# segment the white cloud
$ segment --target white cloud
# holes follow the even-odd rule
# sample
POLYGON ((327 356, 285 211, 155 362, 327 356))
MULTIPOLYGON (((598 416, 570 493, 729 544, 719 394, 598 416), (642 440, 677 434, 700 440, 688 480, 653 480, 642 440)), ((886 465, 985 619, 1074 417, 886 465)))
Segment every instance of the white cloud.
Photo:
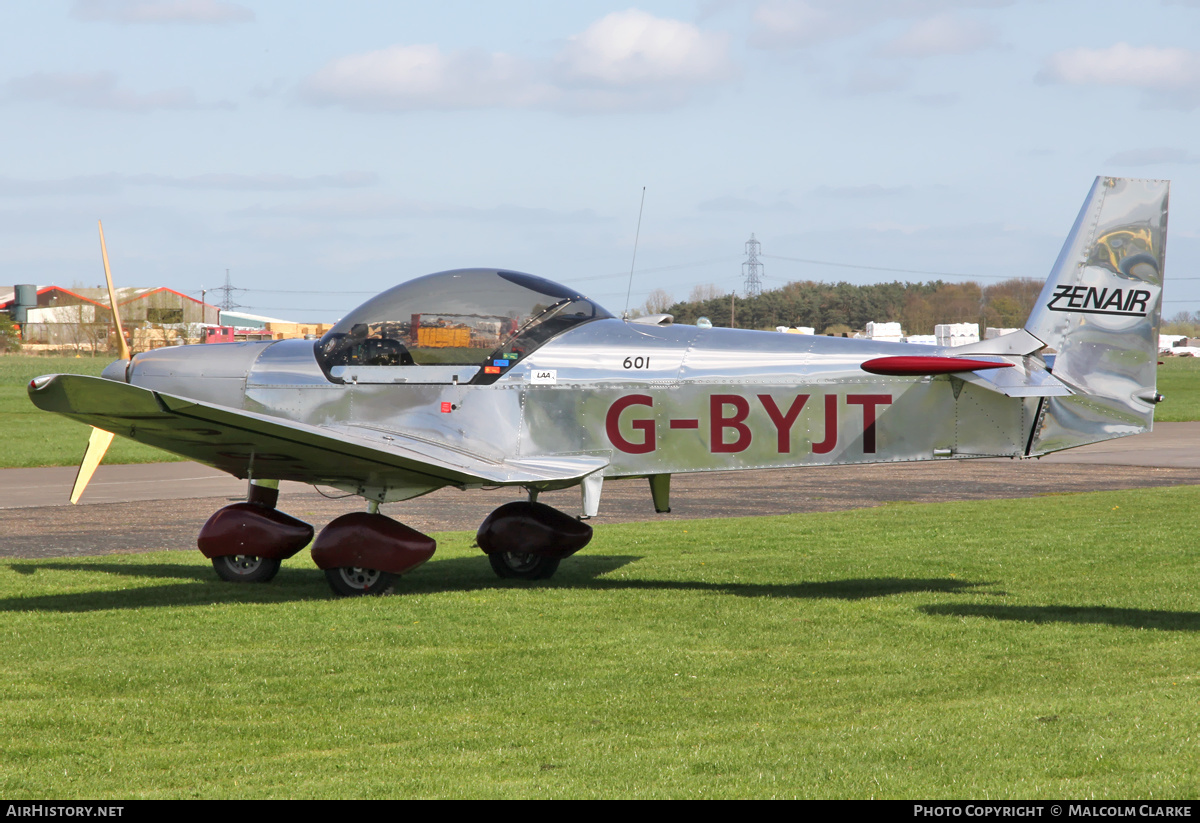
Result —
POLYGON ((225 24, 251 21, 255 19, 253 11, 239 5, 218 0, 76 0, 71 12, 72 16, 83 20, 125 23, 176 23, 225 24))
POLYGON ((127 179, 130 184, 151 185, 190 189, 209 189, 243 191, 291 191, 333 188, 337 189, 373 186, 379 181, 378 175, 371 172, 349 171, 344 172, 303 177, 285 174, 256 174, 214 173, 182 177, 155 175, 137 175, 127 179))
POLYGON ((870 26, 874 22, 868 15, 839 12, 838 6, 804 0, 768 0, 756 8, 752 16, 754 28, 750 36, 750 45, 767 49, 783 49, 810 46, 856 33, 870 26))
POLYGON ((302 177, 284 174, 257 174, 213 173, 183 177, 153 174, 99 174, 52 180, 43 180, 0 177, 0 196, 111 195, 127 186, 154 186, 170 188, 240 191, 295 191, 368 187, 378 183, 378 175, 370 172, 350 171, 337 173, 302 177))
POLYGON ((726 195, 698 203, 697 209, 706 212, 738 212, 773 213, 796 210, 795 205, 782 197, 770 203, 765 199, 752 199, 730 195, 726 195))
POLYGON ((373 193, 284 203, 266 207, 257 205, 236 211, 237 215, 279 219, 298 218, 321 220, 347 220, 356 221, 381 219, 470 221, 527 226, 541 224, 592 224, 609 222, 609 218, 601 218, 591 209, 568 211, 504 204, 483 208, 428 201, 407 200, 373 193))
POLYGON ((1010 0, 762 0, 752 13, 753 29, 748 40, 752 46, 767 49, 805 48, 852 36, 898 18, 943 16, 966 7, 992 8, 1009 4, 1010 0))
POLYGON ((1080 85, 1087 84, 1129 86, 1154 89, 1175 89, 1193 85, 1200 79, 1200 55, 1193 51, 1176 47, 1135 47, 1122 42, 1105 49, 1077 48, 1056 53, 1048 59, 1041 75, 1046 81, 1080 85))
POLYGON ((111 196, 121 187, 115 180, 116 175, 107 175, 80 176, 55 180, 44 180, 0 177, 0 197, 17 197, 98 195, 111 196))
POLYGON ((898 37, 883 46, 881 52, 888 56, 917 58, 968 53, 996 45, 996 33, 994 28, 980 21, 965 19, 953 14, 942 14, 919 21, 898 37))
POLYGON ((519 59, 505 54, 490 54, 479 51, 461 51, 445 54, 435 45, 397 46, 381 50, 334 59, 304 83, 303 94, 314 103, 346 105, 351 108, 393 110, 478 108, 483 107, 529 107, 544 102, 553 91, 533 78, 532 68, 519 59))
MULTIPOLYGON (((144 112, 157 109, 193 109, 214 107, 201 105, 196 99, 194 92, 187 88, 174 88, 145 93, 139 93, 120 88, 115 74, 103 71, 95 72, 38 72, 10 80, 1 86, 3 97, 9 100, 44 101, 73 107, 116 110, 130 112, 144 112)), ((222 103, 214 106, 220 108, 230 108, 232 104, 222 103)))
POLYGON ((696 87, 722 82, 735 74, 724 35, 703 32, 689 24, 632 10, 608 15, 568 41, 554 61, 539 63, 512 55, 471 50, 444 53, 437 45, 398 45, 372 52, 342 57, 332 61, 302 83, 301 95, 312 103, 366 110, 392 111, 503 108, 597 111, 673 106, 684 102, 696 87))
POLYGON ((889 197, 899 195, 906 195, 912 192, 912 187, 907 185, 897 186, 885 186, 875 183, 856 186, 844 186, 840 187, 820 186, 814 190, 815 194, 825 197, 846 198, 856 199, 863 198, 889 197))
POLYGON ((1077 85, 1121 86, 1141 89, 1154 95, 1154 99, 1166 105, 1193 108, 1200 103, 1200 53, 1179 47, 1136 47, 1122 42, 1103 49, 1077 48, 1058 52, 1050 56, 1036 77, 1038 82, 1077 85))
POLYGON ((1003 4, 1008 0, 761 0, 752 13, 753 27, 748 39, 750 46, 777 51, 815 49, 842 40, 849 41, 841 51, 849 60, 819 68, 824 89, 838 89, 853 95, 893 93, 909 86, 908 71, 897 69, 894 63, 884 64, 871 58, 914 58, 960 54, 995 45, 997 36, 994 28, 986 23, 963 18, 957 13, 963 7, 992 7, 1003 4), (898 22, 914 20, 902 34, 895 35, 898 22), (843 80, 828 82, 829 74, 842 75, 843 80))
POLYGON ((691 85, 724 80, 732 75, 726 35, 702 32, 695 26, 676 20, 658 18, 635 9, 608 15, 590 26, 581 34, 569 39, 557 62, 559 70, 568 83, 612 88, 639 85, 691 85))
POLYGON ((1129 166, 1141 166, 1163 164, 1200 164, 1200 155, 1194 154, 1187 149, 1174 147, 1155 147, 1153 148, 1128 150, 1116 153, 1106 160, 1106 164, 1129 166))

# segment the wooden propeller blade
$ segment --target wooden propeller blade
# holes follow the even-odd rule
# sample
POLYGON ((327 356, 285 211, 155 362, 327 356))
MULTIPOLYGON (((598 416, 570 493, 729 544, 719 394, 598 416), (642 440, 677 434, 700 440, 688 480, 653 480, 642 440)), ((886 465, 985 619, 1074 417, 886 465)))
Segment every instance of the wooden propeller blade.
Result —
MULTIPOLYGON (((112 433, 93 427, 83 459, 80 465, 70 498, 71 504, 76 504, 101 462, 114 437, 112 433)), ((119 357, 124 360, 130 359, 131 353, 125 337, 121 321, 107 253, 102 224, 98 219, 98 224, 102 256, 111 308, 118 338, 119 357)))
POLYGON ((131 353, 125 337, 120 317, 112 279, 103 231, 102 222, 98 220, 99 233, 101 245, 103 262, 113 318, 118 336, 119 354, 121 359, 130 359, 131 353))
POLYGON ((71 504, 76 504, 102 460, 114 437, 112 433, 93 427, 90 438, 73 487, 70 500, 71 504))

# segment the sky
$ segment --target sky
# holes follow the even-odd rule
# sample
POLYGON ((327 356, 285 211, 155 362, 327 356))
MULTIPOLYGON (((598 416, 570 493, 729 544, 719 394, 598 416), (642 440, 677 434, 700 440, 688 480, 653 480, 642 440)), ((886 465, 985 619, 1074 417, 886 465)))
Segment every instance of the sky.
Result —
POLYGON ((492 2, 145 0, 2 0, 0 9, 0 283, 96 287, 104 281, 95 221, 102 219, 116 285, 168 287, 215 302, 228 274, 244 311, 300 321, 332 322, 374 293, 421 274, 476 265, 526 271, 576 287, 615 313, 641 305, 656 287, 681 300, 697 285, 742 292, 746 241, 756 236, 767 289, 798 280, 872 282, 1045 277, 1096 175, 1163 178, 1173 181, 1163 315, 1200 311, 1200 0, 1002 2, 997 0, 668 0, 632 4, 593 0, 492 2))

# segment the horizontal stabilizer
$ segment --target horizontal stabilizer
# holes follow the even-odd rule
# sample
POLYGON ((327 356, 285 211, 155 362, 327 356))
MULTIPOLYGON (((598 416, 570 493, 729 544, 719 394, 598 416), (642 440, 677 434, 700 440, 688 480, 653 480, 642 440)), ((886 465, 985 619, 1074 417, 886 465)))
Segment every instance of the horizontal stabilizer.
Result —
POLYGON ((1021 398, 1026 397, 1051 397, 1068 396, 1075 393, 1072 388, 1056 377, 1044 366, 1038 357, 1010 358, 1011 369, 988 371, 977 371, 958 376, 969 383, 1009 397, 1021 398))
POLYGON ((1024 329, 1019 329, 1008 334, 986 339, 973 343, 952 347, 956 356, 967 355, 1011 355, 1020 356, 1029 355, 1045 348, 1045 344, 1039 339, 1024 329))

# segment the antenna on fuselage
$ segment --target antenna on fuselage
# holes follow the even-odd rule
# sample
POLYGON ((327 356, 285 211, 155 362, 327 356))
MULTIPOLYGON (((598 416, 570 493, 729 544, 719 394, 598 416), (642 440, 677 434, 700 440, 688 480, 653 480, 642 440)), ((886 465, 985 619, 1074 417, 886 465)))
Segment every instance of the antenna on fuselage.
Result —
POLYGON ((636 255, 638 243, 640 236, 640 226, 642 219, 646 187, 643 187, 639 209, 639 216, 637 224, 637 230, 635 234, 635 241, 633 251, 633 258, 631 262, 631 269, 627 291, 627 298, 624 311, 622 317, 623 320, 629 320, 629 304, 633 279, 634 270, 636 262, 636 255))

